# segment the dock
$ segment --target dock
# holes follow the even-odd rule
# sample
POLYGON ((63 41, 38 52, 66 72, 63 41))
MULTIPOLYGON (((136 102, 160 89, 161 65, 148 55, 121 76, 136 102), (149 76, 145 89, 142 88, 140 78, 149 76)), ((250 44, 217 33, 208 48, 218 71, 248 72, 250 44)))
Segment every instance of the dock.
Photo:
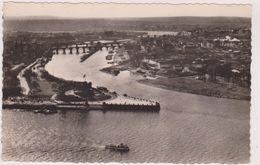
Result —
POLYGON ((82 104, 60 104, 56 103, 50 104, 40 104, 12 103, 3 103, 3 109, 16 109, 33 110, 37 110, 45 108, 45 109, 56 110, 87 110, 85 111, 92 110, 112 111, 118 110, 119 111, 142 111, 159 112, 160 110, 160 104, 158 103, 148 105, 142 104, 124 104, 108 103, 102 102, 104 103, 95 103, 86 105, 82 104))

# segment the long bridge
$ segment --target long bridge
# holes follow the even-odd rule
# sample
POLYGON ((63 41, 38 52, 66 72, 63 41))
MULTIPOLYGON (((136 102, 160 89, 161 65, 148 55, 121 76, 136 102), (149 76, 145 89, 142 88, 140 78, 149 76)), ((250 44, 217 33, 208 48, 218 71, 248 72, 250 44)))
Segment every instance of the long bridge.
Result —
POLYGON ((108 50, 110 47, 113 51, 115 47, 120 47, 126 42, 118 41, 113 41, 105 43, 97 42, 93 43, 89 42, 86 42, 82 44, 68 45, 57 46, 52 48, 53 53, 55 54, 59 54, 60 49, 62 52, 62 54, 73 54, 73 50, 75 50, 77 55, 78 54, 79 54, 81 49, 82 54, 83 53, 86 53, 88 49, 88 51, 92 51, 103 50, 101 49, 106 48, 108 50))

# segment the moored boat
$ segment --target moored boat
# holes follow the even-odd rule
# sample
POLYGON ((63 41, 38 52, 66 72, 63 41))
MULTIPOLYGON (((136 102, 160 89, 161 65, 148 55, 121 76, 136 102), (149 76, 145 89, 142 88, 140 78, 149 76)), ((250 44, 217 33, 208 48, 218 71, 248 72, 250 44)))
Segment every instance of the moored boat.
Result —
POLYGON ((111 50, 107 53, 112 54, 115 52, 112 50, 111 50))
POLYGON ((122 144, 122 143, 118 145, 111 145, 113 144, 107 145, 106 144, 105 149, 108 149, 112 151, 127 152, 130 150, 128 146, 126 144, 122 144))
POLYGON ((50 114, 57 113, 57 110, 43 109, 39 110, 35 110, 32 112, 37 113, 50 114))

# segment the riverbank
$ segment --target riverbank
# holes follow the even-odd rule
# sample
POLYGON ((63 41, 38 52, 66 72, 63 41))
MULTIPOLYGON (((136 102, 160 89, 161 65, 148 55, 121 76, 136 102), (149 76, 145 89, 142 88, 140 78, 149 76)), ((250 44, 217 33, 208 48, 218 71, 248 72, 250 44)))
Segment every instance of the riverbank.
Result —
POLYGON ((193 76, 181 77, 168 78, 166 77, 152 76, 145 72, 137 71, 134 68, 130 67, 128 63, 125 64, 118 65, 114 65, 100 70, 100 71, 116 76, 122 71, 127 70, 133 73, 142 75, 145 79, 138 80, 139 83, 156 87, 169 90, 200 95, 213 97, 220 98, 234 99, 241 100, 250 100, 250 89, 241 87, 235 84, 231 83, 230 84, 226 83, 227 84, 221 83, 207 82, 200 80, 196 80, 193 76))
POLYGON ((176 78, 164 78, 150 79, 146 79, 138 80, 139 83, 152 86, 169 90, 200 95, 215 97, 220 98, 224 98, 242 100, 250 100, 250 89, 240 87, 233 84, 224 84, 208 82, 197 80, 191 77, 178 77, 176 78))
POLYGON ((30 88, 28 83, 26 79, 26 76, 27 72, 31 70, 33 66, 34 66, 42 59, 40 58, 37 59, 32 63, 23 69, 17 76, 17 78, 18 78, 20 82, 20 86, 22 90, 21 89, 22 94, 27 95, 30 93, 30 88))
POLYGON ((3 109, 12 109, 16 110, 16 109, 28 111, 38 112, 43 110, 47 110, 51 112, 53 111, 57 112, 57 110, 82 110, 86 111, 91 110, 114 111, 112 110, 125 111, 148 111, 152 112, 156 111, 159 112, 160 110, 160 104, 157 102, 150 101, 136 98, 129 98, 126 96, 120 96, 120 97, 113 100, 101 102, 90 102, 86 105, 85 102, 75 103, 70 102, 70 103, 63 102, 65 103, 47 102, 49 101, 41 102, 37 102, 33 103, 30 101, 24 102, 20 102, 4 101, 3 105, 3 109))
MULTIPOLYGON (((93 109, 108 110, 108 109, 115 110, 149 110, 150 108, 151 111, 160 109, 160 104, 154 101, 138 98, 133 97, 125 95, 119 95, 115 92, 110 92, 107 88, 103 87, 92 87, 92 82, 86 82, 70 81, 59 78, 52 75, 47 71, 45 70, 45 66, 49 61, 51 59, 43 58, 39 58, 19 73, 23 76, 22 82, 26 84, 27 93, 24 93, 24 96, 18 97, 8 98, 3 105, 6 108, 17 108, 34 109, 46 107, 52 109, 89 109, 89 110, 93 109)), ((23 88, 25 86, 20 86, 23 88)))
POLYGON ((105 88, 93 88, 91 82, 86 82, 68 81, 61 78, 54 77, 54 76, 49 74, 45 69, 45 65, 49 62, 48 61, 40 62, 43 60, 41 60, 34 64, 33 70, 30 70, 37 76, 31 76, 31 77, 28 81, 31 91, 30 95, 32 96, 41 97, 47 97, 51 99, 55 97, 57 100, 62 101, 69 103, 74 101, 78 102, 87 100, 86 99, 87 97, 88 101, 102 101, 106 100, 111 99, 113 94, 110 92, 105 88), (32 84, 37 84, 35 85, 30 85, 32 84))

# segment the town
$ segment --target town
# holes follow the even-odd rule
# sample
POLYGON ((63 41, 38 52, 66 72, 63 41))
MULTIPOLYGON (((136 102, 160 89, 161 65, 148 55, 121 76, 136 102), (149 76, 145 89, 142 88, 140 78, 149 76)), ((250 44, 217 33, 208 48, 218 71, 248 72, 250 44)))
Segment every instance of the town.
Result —
POLYGON ((218 28, 209 30, 197 29, 170 34, 157 35, 155 34, 142 34, 137 36, 132 42, 128 42, 124 47, 117 50, 113 61, 117 64, 102 70, 117 75, 119 70, 124 70, 128 69, 136 73, 143 75, 145 79, 138 82, 170 89, 178 91, 217 97, 224 97, 236 99, 250 99, 250 83, 251 77, 250 73, 251 55, 251 33, 249 29, 245 27, 241 28, 224 29, 218 28))
MULTIPOLYGON (((40 57, 46 57, 46 64, 55 52, 52 47, 62 47, 63 45, 80 44, 87 40, 92 44, 96 41, 103 40, 110 40, 115 42, 119 40, 127 39, 124 45, 115 50, 115 57, 110 56, 112 67, 102 69, 108 73, 111 72, 118 74, 120 70, 130 70, 135 73, 143 75, 144 79, 139 81, 141 83, 163 87, 178 91, 217 97, 224 97, 236 99, 250 99, 250 87, 251 39, 251 32, 248 27, 226 28, 211 28, 207 29, 203 28, 199 29, 197 27, 187 31, 185 30, 173 33, 151 33, 144 31, 114 31, 92 32, 85 32, 71 33, 67 32, 59 33, 37 33, 23 32, 7 33, 4 39, 4 89, 4 98, 20 95, 21 91, 18 80, 15 75, 23 68, 31 63, 36 59, 40 57)), ((32 86, 35 86, 34 81, 28 80, 32 86)), ((87 54, 81 58, 88 58, 91 54, 87 54)))

